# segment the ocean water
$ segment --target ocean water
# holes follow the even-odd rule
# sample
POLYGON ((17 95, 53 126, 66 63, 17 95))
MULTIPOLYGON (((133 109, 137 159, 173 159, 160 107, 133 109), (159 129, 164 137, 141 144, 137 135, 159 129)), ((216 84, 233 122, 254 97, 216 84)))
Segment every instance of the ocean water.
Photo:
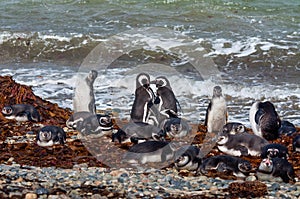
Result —
POLYGON ((194 123, 203 122, 205 115, 205 110, 212 95, 212 90, 215 85, 221 85, 228 104, 229 121, 239 121, 249 126, 248 112, 252 103, 258 100, 268 100, 273 102, 281 118, 300 126, 300 0, 272 1, 216 0, 212 1, 204 0, 199 1, 195 0, 114 1, 94 0, 87 1, 75 0, 56 1, 44 0, 0 1, 0 75, 12 75, 17 82, 32 86, 36 95, 65 107, 72 108, 72 96, 80 73, 86 74, 90 69, 96 69, 99 74, 95 84, 97 109, 112 109, 118 112, 120 118, 128 118, 134 95, 136 74, 140 72, 148 72, 152 79, 160 75, 167 76, 182 108, 182 116, 194 123))

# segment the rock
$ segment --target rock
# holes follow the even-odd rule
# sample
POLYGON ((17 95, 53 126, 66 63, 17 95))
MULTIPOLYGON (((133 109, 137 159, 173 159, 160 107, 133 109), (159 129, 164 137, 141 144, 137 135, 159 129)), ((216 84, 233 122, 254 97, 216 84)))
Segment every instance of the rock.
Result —
POLYGON ((47 195, 49 194, 49 193, 48 189, 44 188, 37 188, 36 190, 36 194, 39 195, 45 195, 43 194, 47 195))
POLYGON ((34 199, 38 198, 37 195, 38 194, 32 193, 28 193, 25 195, 25 199, 34 199))

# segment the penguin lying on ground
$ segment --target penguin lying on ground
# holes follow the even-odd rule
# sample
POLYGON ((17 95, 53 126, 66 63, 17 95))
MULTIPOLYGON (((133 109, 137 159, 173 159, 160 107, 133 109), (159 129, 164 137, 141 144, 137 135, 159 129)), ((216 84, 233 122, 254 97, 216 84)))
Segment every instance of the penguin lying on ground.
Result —
POLYGON ((257 177, 259 180, 278 181, 282 181, 287 183, 291 182, 289 181, 295 182, 295 175, 293 166, 285 159, 279 158, 275 157, 277 158, 266 158, 262 160, 257 171, 257 177))
POLYGON ((270 158, 274 158, 276 157, 286 159, 288 158, 288 150, 286 146, 279 144, 273 143, 263 146, 262 149, 261 158, 264 159, 268 157, 270 158))
POLYGON ((281 125, 281 121, 276 111, 274 106, 271 102, 267 101, 265 102, 255 102, 252 106, 250 110, 249 117, 252 129, 254 133, 255 134, 268 140, 273 140, 278 138, 278 131, 281 125))
POLYGON ((208 158, 204 160, 203 161, 200 167, 200 172, 205 175, 210 171, 212 170, 223 173, 229 173, 233 172, 233 175, 237 177, 244 178, 249 175, 249 173, 252 169, 250 162, 241 158, 227 155, 216 155, 218 156, 213 156, 208 158))
POLYGON ((293 140, 293 151, 296 152, 300 152, 300 135, 298 135, 294 137, 293 140))
POLYGON ((38 145, 43 147, 52 146, 58 144, 59 144, 63 145, 66 141, 66 134, 62 128, 61 127, 49 125, 49 126, 42 127, 37 134, 36 138, 37 142, 38 145))
POLYGON ((219 133, 220 129, 221 131, 223 127, 226 123, 227 119, 227 108, 226 101, 222 94, 222 90, 220 86, 215 86, 213 90, 213 95, 211 100, 206 111, 205 126, 207 126, 207 132, 214 133, 219 133))
POLYGON ((37 122, 41 121, 41 117, 39 113, 32 105, 26 104, 14 104, 16 105, 5 106, 3 107, 2 112, 3 116, 8 119, 14 119, 20 122, 27 121, 32 121, 37 122))
POLYGON ((191 130, 186 120, 179 118, 170 118, 164 120, 161 125, 162 132, 164 137, 168 136, 168 137, 172 139, 175 138, 183 138, 189 135, 191 130))
POLYGON ((123 141, 127 140, 125 139, 130 139, 133 143, 137 144, 139 140, 144 140, 142 141, 151 140, 158 140, 162 137, 160 136, 161 132, 161 129, 153 125, 146 123, 140 122, 136 122, 134 123, 132 122, 125 125, 125 126, 118 130, 118 132, 113 134, 112 137, 112 141, 118 140, 120 144, 123 141))
POLYGON ((177 170, 184 170, 193 171, 197 171, 199 167, 201 164, 201 159, 197 156, 199 156, 200 149, 198 147, 191 145, 185 145, 187 146, 183 146, 175 152, 175 161, 174 165, 177 170))
POLYGON ((243 133, 247 133, 246 128, 243 124, 236 122, 229 122, 223 126, 223 133, 229 134, 233 135, 243 133))
POLYGON ((279 133, 279 135, 286 135, 290 136, 296 132, 297 130, 294 125, 295 124, 290 123, 292 122, 286 121, 281 121, 281 125, 278 131, 279 133))
POLYGON ((125 153, 124 157, 124 161, 135 165, 141 164, 152 163, 154 162, 159 163, 164 163, 168 161, 173 160, 176 151, 180 146, 180 144, 174 142, 156 141, 147 141, 134 145, 125 153))
POLYGON ((111 116, 98 114, 97 115, 91 114, 90 116, 86 118, 81 122, 77 122, 76 125, 76 129, 84 135, 95 134, 102 135, 106 134, 110 134, 112 133, 111 131, 113 128, 113 124, 111 116))
POLYGON ((246 133, 236 134, 237 135, 225 134, 224 133, 219 136, 217 143, 217 146, 220 151, 226 154, 236 156, 249 156, 247 155, 256 156, 260 156, 262 152, 262 147, 269 144, 269 142, 263 138, 253 134, 246 133))
POLYGON ((133 103, 130 115, 132 121, 135 122, 141 122, 148 123, 149 121, 150 114, 150 110, 154 103, 154 100, 155 96, 153 91, 150 86, 150 76, 145 73, 141 73, 137 75, 136 82, 136 86, 134 103, 133 103))

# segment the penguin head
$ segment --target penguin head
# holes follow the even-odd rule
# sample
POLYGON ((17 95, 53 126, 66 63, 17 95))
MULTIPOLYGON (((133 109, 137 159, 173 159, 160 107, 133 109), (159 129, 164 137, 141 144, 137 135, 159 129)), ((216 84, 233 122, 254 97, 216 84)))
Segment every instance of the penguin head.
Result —
POLYGON ((150 76, 148 74, 144 73, 141 73, 137 75, 136 82, 136 88, 142 87, 142 86, 146 88, 148 88, 150 85, 150 76))
POLYGON ((2 110, 2 114, 6 116, 13 114, 13 108, 10 106, 4 106, 2 110))
POLYGON ((219 137, 217 141, 218 146, 219 145, 223 145, 227 143, 229 138, 227 138, 229 137, 223 134, 220 136, 219 137))
POLYGON ((269 158, 265 158, 265 160, 264 158, 260 164, 258 169, 261 171, 270 172, 272 172, 273 168, 273 163, 271 159, 269 158))
POLYGON ((213 97, 221 97, 222 95, 222 88, 219 86, 215 86, 213 90, 213 97))
POLYGON ((270 158, 278 157, 279 155, 279 150, 275 148, 271 148, 267 150, 267 156, 270 158))
POLYGON ((113 125, 111 117, 107 115, 103 115, 105 116, 101 116, 98 118, 100 125, 100 126, 107 127, 111 127, 113 125))
POLYGON ((40 131, 39 134, 39 139, 42 141, 50 141, 52 139, 52 135, 51 131, 40 131))
POLYGON ((252 168, 251 163, 248 161, 242 161, 238 163, 238 168, 240 171, 245 173, 250 171, 252 168))
POLYGON ((149 82, 155 84, 157 88, 162 87, 167 87, 171 89, 170 83, 168 79, 164 76, 160 76, 158 77, 153 81, 149 82))

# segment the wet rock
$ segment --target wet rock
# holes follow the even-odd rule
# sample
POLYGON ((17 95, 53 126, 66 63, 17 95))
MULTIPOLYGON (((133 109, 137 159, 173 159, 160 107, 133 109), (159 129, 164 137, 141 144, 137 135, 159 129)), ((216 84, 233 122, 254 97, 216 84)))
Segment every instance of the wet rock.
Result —
POLYGON ((37 194, 33 193, 28 193, 25 195, 25 199, 34 199, 38 198, 37 194))

